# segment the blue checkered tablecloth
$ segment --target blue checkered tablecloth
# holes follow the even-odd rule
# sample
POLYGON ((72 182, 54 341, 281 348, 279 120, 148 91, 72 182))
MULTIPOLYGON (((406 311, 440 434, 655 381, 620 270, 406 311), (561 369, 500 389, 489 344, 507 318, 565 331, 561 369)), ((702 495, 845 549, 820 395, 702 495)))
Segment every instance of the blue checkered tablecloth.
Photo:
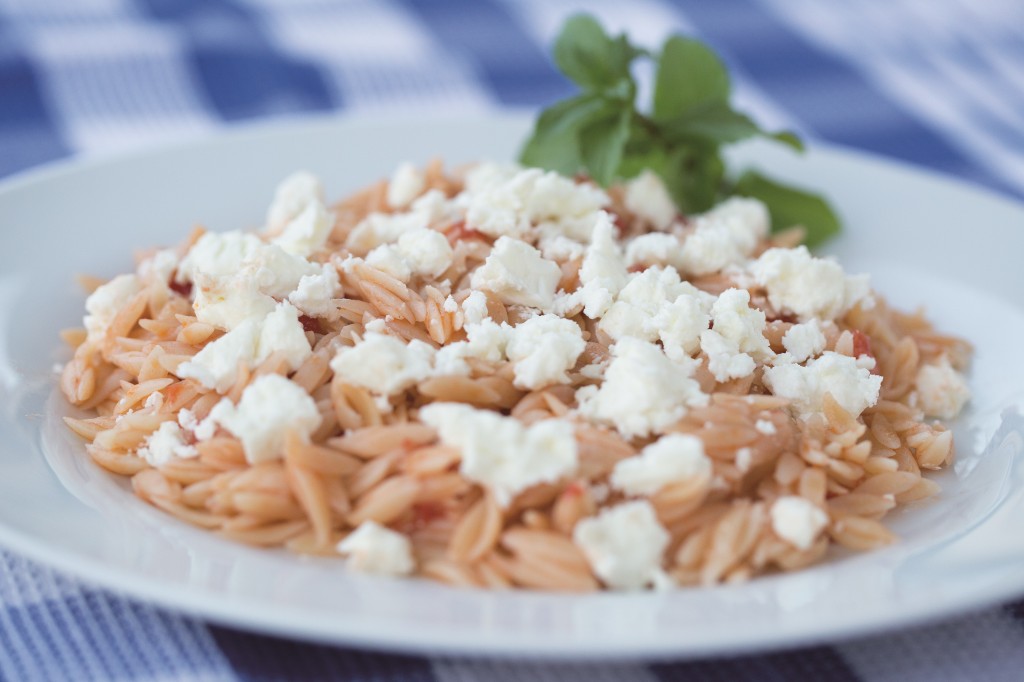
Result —
MULTIPOLYGON (((320 111, 483 112, 509 106, 541 106, 571 89, 547 59, 548 47, 565 16, 583 7, 642 43, 655 44, 670 30, 698 34, 718 47, 736 75, 739 103, 765 123, 931 167, 1020 198, 1024 193, 1024 2, 1017 0, 603 0, 587 3, 546 0, 0 0, 0 176, 75 153, 108 153, 214 130, 238 121, 320 111)), ((317 679, 388 680, 786 680, 1024 680, 1024 603, 1012 604, 926 628, 796 651, 698 662, 585 666, 414 658, 295 643, 216 627, 91 587, 12 554, 0 551, 0 680, 236 680, 317 679)))

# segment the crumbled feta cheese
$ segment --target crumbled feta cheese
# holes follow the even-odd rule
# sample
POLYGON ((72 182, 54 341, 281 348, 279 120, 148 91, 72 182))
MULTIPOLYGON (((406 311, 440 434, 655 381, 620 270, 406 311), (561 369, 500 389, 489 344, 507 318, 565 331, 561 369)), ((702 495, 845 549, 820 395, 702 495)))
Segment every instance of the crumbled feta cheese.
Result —
POLYGON ((333 264, 325 263, 319 273, 304 276, 300 279, 295 291, 290 294, 287 300, 303 313, 312 317, 320 317, 330 319, 335 318, 339 312, 334 299, 340 295, 341 291, 340 281, 337 270, 333 264))
POLYGON ((561 234, 555 234, 551 236, 542 236, 538 243, 539 248, 546 259, 557 261, 567 261, 579 259, 585 255, 586 249, 585 245, 561 234))
POLYGON ((187 443, 182 430, 175 421, 164 421, 160 427, 146 438, 144 446, 139 449, 137 454, 153 467, 160 467, 168 463, 175 458, 193 458, 198 456, 198 451, 194 446, 187 443))
POLYGON ((504 361, 506 350, 513 329, 506 324, 499 325, 488 318, 476 323, 467 323, 464 327, 468 340, 446 344, 437 351, 435 358, 435 375, 440 376, 470 374, 470 369, 465 360, 470 357, 494 363, 504 361))
POLYGON ((767 435, 773 435, 777 433, 777 428, 771 420, 760 419, 755 422, 755 427, 758 432, 767 435))
POLYGON ((584 519, 577 523, 573 533, 573 540, 585 555, 594 573, 610 588, 627 590, 640 589, 663 580, 662 559, 671 537, 659 522, 653 507, 646 499, 621 504, 604 510, 597 516, 584 519))
POLYGON ((589 419, 614 425, 627 438, 645 436, 658 431, 678 420, 686 413, 687 407, 707 404, 708 396, 701 392, 698 382, 691 378, 695 363, 688 358, 678 361, 670 360, 657 345, 626 336, 611 347, 612 360, 605 373, 604 381, 600 387, 592 386, 581 388, 576 394, 580 414, 589 419))
POLYGON ((956 417, 971 396, 965 377, 951 366, 947 357, 943 355, 937 363, 921 365, 916 378, 916 386, 919 406, 926 415, 941 419, 951 419, 956 417))
POLYGON ((258 291, 256 280, 246 277, 224 276, 211 276, 196 272, 195 279, 193 310, 198 320, 224 330, 230 330, 249 319, 260 320, 275 309, 276 301, 272 297, 258 291))
POLYGON ((551 309, 558 284, 562 274, 558 264, 543 258, 539 251, 525 242, 507 237, 500 237, 484 263, 472 273, 471 282, 472 288, 490 291, 505 303, 513 303, 547 310, 551 309))
POLYGON ((615 229, 608 213, 601 211, 594 227, 591 242, 587 249, 579 271, 580 285, 574 294, 578 299, 586 316, 596 320, 606 314, 611 307, 614 299, 627 284, 628 273, 621 249, 615 239, 615 229))
POLYGON ((107 329, 121 309, 125 307, 143 288, 140 280, 135 274, 123 274, 115 277, 95 290, 87 299, 85 303, 87 314, 83 320, 90 341, 97 341, 103 338, 107 329))
POLYGON ((346 565, 350 569, 357 572, 384 576, 401 576, 411 574, 416 568, 411 543, 404 535, 368 519, 363 522, 360 526, 337 545, 337 551, 348 558, 346 565))
POLYGON ((418 228, 428 227, 455 218, 454 207, 442 191, 434 189, 427 192, 413 201, 409 211, 390 214, 380 213, 371 213, 353 228, 346 240, 346 247, 356 256, 364 256, 378 246, 395 242, 403 233, 418 228))
POLYGON ((426 228, 414 228, 400 235, 395 244, 386 244, 376 247, 367 255, 366 262, 375 267, 391 274, 402 281, 408 281, 412 275, 438 276, 450 267, 453 256, 453 251, 445 236, 438 231, 426 228))
POLYGON ((791 363, 766 368, 764 372, 764 383, 775 395, 791 399, 795 408, 804 416, 821 412, 825 394, 830 393, 835 401, 855 419, 863 410, 877 402, 882 380, 881 376, 873 375, 866 369, 859 367, 856 359, 827 350, 820 357, 808 361, 806 365, 791 363))
POLYGON ((489 488, 499 506, 507 506, 517 494, 536 484, 557 481, 574 473, 577 467, 577 445, 572 424, 566 421, 555 419, 542 420, 527 427, 514 418, 456 403, 434 403, 422 408, 419 415, 423 422, 435 428, 442 443, 459 449, 462 456, 460 472, 464 477, 489 488))
POLYGON ((697 437, 681 434, 669 434, 645 447, 639 455, 620 460, 615 466, 610 479, 611 485, 616 489, 633 496, 652 495, 667 485, 697 479, 710 480, 712 469, 711 460, 705 455, 702 441, 697 437))
POLYGON ((444 300, 442 307, 442 311, 453 314, 459 311, 459 305, 456 301, 452 295, 448 295, 444 300))
POLYGON ((160 408, 165 400, 163 396, 159 391, 155 391, 148 395, 144 403, 143 408, 146 409, 156 410, 160 408))
POLYGON ((652 267, 631 277, 601 321, 600 328, 616 340, 628 337, 640 338, 649 341, 659 340, 663 333, 667 351, 673 353, 673 357, 684 354, 676 352, 681 349, 691 352, 696 349, 697 340, 708 325, 711 296, 680 280, 678 272, 672 268, 652 267))
POLYGON ((872 370, 876 367, 877 363, 876 359, 870 355, 864 354, 857 357, 856 360, 857 366, 868 370, 872 370))
POLYGON ((177 422, 184 431, 191 433, 197 442, 201 442, 211 439, 215 434, 217 426, 215 421, 208 418, 201 421, 198 419, 193 411, 183 407, 178 414, 177 422))
POLYGON ((571 320, 545 314, 524 321, 511 330, 506 349, 507 356, 514 364, 515 386, 532 390, 556 383, 568 383, 569 379, 566 372, 574 367, 586 344, 579 326, 571 320))
POLYGON ((721 294, 712 306, 711 313, 714 328, 702 331, 700 339, 701 348, 707 354, 709 361, 708 368, 719 382, 746 376, 753 372, 757 362, 766 360, 773 355, 768 342, 763 333, 767 319, 763 312, 749 306, 750 296, 748 291, 740 289, 728 289, 721 294))
POLYGON ((171 277, 178 266, 179 260, 177 253, 174 249, 163 249, 157 251, 139 263, 137 270, 139 277, 147 283, 157 282, 167 285, 171 277))
POLYGON ((800 363, 818 355, 825 349, 826 339, 818 319, 812 319, 808 322, 794 325, 783 336, 782 343, 789 361, 800 363))
POLYGON ((435 352, 434 348, 418 339, 407 344, 395 337, 369 331, 362 341, 351 347, 341 347, 330 363, 331 369, 347 383, 361 386, 381 395, 391 395, 402 391, 430 376, 435 352))
POLYGON ((397 243, 397 248, 400 255, 410 267, 413 273, 433 277, 439 276, 451 266, 453 255, 452 248, 444 235, 437 231, 423 228, 410 231, 400 236, 397 243))
POLYGON ((312 397, 302 388, 288 379, 276 374, 269 374, 258 377, 246 387, 237 406, 226 398, 217 403, 211 411, 209 419, 228 430, 241 441, 246 459, 251 464, 277 459, 282 457, 286 434, 290 430, 306 440, 320 426, 322 418, 312 397))
POLYGON ((319 266, 308 262, 302 257, 287 253, 277 245, 264 243, 254 235, 237 231, 221 233, 206 233, 192 247, 179 266, 176 278, 181 282, 195 281, 198 275, 248 278, 254 281, 259 292, 278 298, 285 298, 294 290, 303 276, 317 273, 319 266))
POLYGON ((272 353, 281 352, 291 370, 296 369, 312 352, 302 326, 298 319, 298 310, 288 302, 280 304, 262 320, 250 319, 243 322, 219 338, 203 347, 193 358, 177 367, 177 375, 181 378, 194 378, 207 387, 222 393, 228 390, 236 381, 240 363, 252 368, 268 358, 272 353))
POLYGON ((672 234, 657 232, 653 232, 635 237, 628 242, 626 248, 626 262, 629 267, 638 266, 669 265, 677 269, 682 269, 682 256, 683 252, 682 243, 679 238, 672 234))
POLYGON ((700 346, 701 334, 707 330, 710 319, 709 310, 710 302, 714 297, 694 289, 692 293, 682 293, 673 301, 662 304, 647 326, 656 328, 666 354, 672 359, 679 360, 696 352, 700 346))
POLYGON ((478 324, 484 320, 489 318, 489 314, 486 295, 480 291, 472 291, 461 304, 461 306, 466 324, 478 324))
POLYGON ((555 223, 558 230, 573 238, 587 237, 586 231, 592 226, 592 214, 609 204, 609 199, 604 192, 590 184, 579 184, 556 173, 533 168, 521 169, 481 164, 467 174, 465 191, 456 200, 466 208, 466 224, 470 228, 494 237, 506 236, 523 237, 538 223, 555 223))
POLYGON ((277 186, 273 201, 268 209, 266 221, 268 232, 276 233, 297 216, 313 201, 323 201, 324 197, 323 187, 319 179, 309 171, 299 171, 288 176, 277 186))
POLYGON ((770 508, 770 516, 773 530, 778 537, 801 550, 807 550, 811 548, 821 531, 827 526, 829 519, 827 514, 807 499, 797 496, 783 496, 776 500, 770 508))
POLYGON ((324 247, 334 225, 334 217, 324 204, 317 200, 313 200, 294 218, 288 222, 283 231, 273 242, 287 253, 303 257, 307 257, 324 247))
POLYGON ((833 260, 813 257, 805 246, 794 248, 773 248, 766 251, 750 265, 749 271, 757 283, 766 288, 770 304, 783 313, 793 313, 803 320, 817 317, 825 321, 837 318, 862 300, 868 305, 871 298, 868 275, 847 276, 840 265, 833 260))
POLYGON ((674 202, 660 177, 647 168, 638 176, 626 184, 624 201, 626 209, 657 230, 664 231, 671 225, 678 213, 674 202))
POLYGON ((410 162, 403 162, 397 167, 388 184, 386 197, 388 205, 394 209, 405 208, 424 191, 426 184, 425 174, 410 162))
POLYGON ((749 447, 738 448, 736 452, 736 457, 735 461, 737 469, 741 472, 746 472, 750 469, 752 462, 753 450, 749 447))
POLYGON ((766 206, 755 198, 733 197, 723 202, 707 213, 696 218, 694 232, 684 241, 679 266, 688 274, 701 275, 719 272, 728 266, 742 263, 751 255, 759 242, 768 234, 769 218, 766 206))
POLYGON ((404 260, 392 244, 383 244, 376 247, 366 255, 365 262, 374 268, 386 273, 403 282, 408 282, 412 276, 411 268, 404 260))

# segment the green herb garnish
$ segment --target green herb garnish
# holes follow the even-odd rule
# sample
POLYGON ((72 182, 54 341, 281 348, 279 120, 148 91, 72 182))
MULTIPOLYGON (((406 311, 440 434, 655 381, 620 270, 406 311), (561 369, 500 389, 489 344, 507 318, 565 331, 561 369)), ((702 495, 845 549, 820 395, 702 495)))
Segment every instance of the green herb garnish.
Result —
POLYGON ((731 83, 727 69, 713 50, 698 40, 680 36, 669 37, 658 55, 632 45, 624 34, 611 38, 593 17, 578 14, 566 22, 554 46, 554 59, 559 69, 580 87, 581 93, 542 110, 521 153, 520 162, 570 175, 583 172, 603 186, 634 177, 647 167, 660 175, 682 213, 701 213, 730 195, 752 196, 764 202, 771 213, 773 232, 800 224, 806 231, 805 242, 813 247, 839 232, 841 223, 830 205, 819 195, 779 183, 751 170, 730 178, 721 153, 722 147, 748 138, 765 137, 802 152, 803 144, 792 132, 765 132, 750 118, 730 105, 731 83), (637 86, 630 69, 636 58, 650 58, 657 66, 653 102, 648 114, 637 108, 637 86))

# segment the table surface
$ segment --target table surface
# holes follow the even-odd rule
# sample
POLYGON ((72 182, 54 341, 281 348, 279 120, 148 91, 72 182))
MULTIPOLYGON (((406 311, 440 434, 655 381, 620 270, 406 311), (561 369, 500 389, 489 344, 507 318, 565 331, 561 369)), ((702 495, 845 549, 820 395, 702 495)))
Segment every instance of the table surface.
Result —
MULTIPOLYGON (((656 45, 670 32, 692 33, 712 43, 730 64, 740 106, 770 128, 791 128, 812 139, 836 142, 929 167, 1019 198, 1024 194, 1024 4, 1017 0, 850 0, 839 4, 805 0, 603 0, 585 3, 562 0, 347 0, 0 0, 0 177, 71 154, 105 154, 186 138, 244 121, 325 111, 461 113, 543 105, 572 91, 547 58, 548 47, 565 16, 584 8, 644 44, 656 45)), ((1024 601, 898 633, 767 655, 660 664, 560 665, 392 656, 292 642, 217 627, 91 587, 11 553, 0 551, 0 679, 193 680, 351 679, 356 680, 780 680, 1018 680, 1024 676, 1024 601)))

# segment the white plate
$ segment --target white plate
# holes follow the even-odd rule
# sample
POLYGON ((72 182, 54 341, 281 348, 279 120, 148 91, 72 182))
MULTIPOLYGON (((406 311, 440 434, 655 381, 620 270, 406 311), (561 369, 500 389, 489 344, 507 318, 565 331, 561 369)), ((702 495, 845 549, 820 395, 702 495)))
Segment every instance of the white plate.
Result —
POLYGON ((1024 368, 1019 351, 1024 334, 1020 256, 1024 251, 1024 209, 1004 199, 924 172, 851 152, 819 146, 801 159, 780 150, 754 147, 743 154, 778 175, 822 189, 839 206, 849 225, 844 237, 829 246, 852 271, 870 271, 878 289, 902 307, 925 305, 943 329, 967 336, 978 349, 970 380, 976 397, 955 428, 960 455, 955 469, 937 477, 945 489, 940 498, 893 515, 892 523, 906 541, 874 554, 840 556, 800 574, 759 579, 745 585, 652 594, 560 595, 463 591, 421 581, 395 581, 348 575, 338 561, 310 560, 237 546, 175 521, 133 498, 123 482, 91 465, 80 442, 59 421, 67 411, 55 388, 52 365, 64 358, 56 333, 81 318, 82 297, 72 282, 72 272, 109 276, 129 268, 131 249, 178 241, 195 221, 219 230, 257 225, 276 181, 294 168, 308 168, 324 177, 330 195, 339 196, 386 173, 401 160, 511 158, 528 122, 518 115, 456 121, 394 121, 318 120, 239 130, 210 140, 115 160, 60 165, 0 185, 0 489, 0 544, 93 582, 228 625, 308 639, 415 652, 593 658, 705 655, 815 642, 936 618, 1024 593, 1024 466, 1019 462, 1024 440, 1024 368))

